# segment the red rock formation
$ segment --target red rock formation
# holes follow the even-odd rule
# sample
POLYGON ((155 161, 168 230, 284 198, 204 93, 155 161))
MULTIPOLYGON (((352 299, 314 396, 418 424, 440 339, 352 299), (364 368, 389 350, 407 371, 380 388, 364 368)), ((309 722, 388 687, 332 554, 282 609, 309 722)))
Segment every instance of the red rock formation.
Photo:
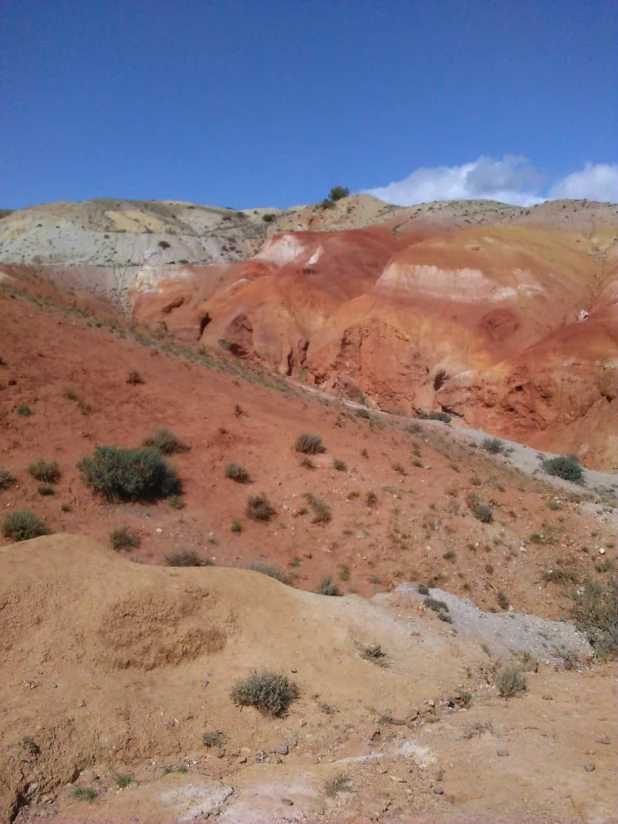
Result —
POLYGON ((609 467, 616 461, 615 418, 616 332, 615 287, 610 273, 615 270, 615 226, 595 224, 588 213, 585 233, 551 226, 546 209, 540 221, 447 230, 443 221, 434 235, 427 217, 408 234, 392 223, 359 230, 287 233, 270 238, 255 258, 226 266, 187 267, 182 279, 162 280, 138 294, 135 311, 138 320, 164 324, 168 331, 193 337, 208 345, 223 344, 239 356, 257 358, 284 374, 294 374, 344 394, 365 395, 371 404, 412 412, 419 408, 449 408, 471 424, 557 451, 578 450, 593 465, 609 467), (584 431, 593 426, 593 438, 584 431))

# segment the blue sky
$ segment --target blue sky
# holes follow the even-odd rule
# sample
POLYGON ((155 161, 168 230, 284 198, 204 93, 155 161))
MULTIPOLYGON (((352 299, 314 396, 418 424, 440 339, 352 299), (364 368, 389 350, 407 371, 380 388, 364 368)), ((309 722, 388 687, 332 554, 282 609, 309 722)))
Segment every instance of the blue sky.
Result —
POLYGON ((1 153, 0 206, 14 208, 50 201, 109 197, 186 200, 231 207, 287 206, 321 200, 333 184, 347 185, 352 191, 371 190, 393 200, 442 199, 449 196, 508 196, 512 202, 532 202, 547 195, 618 199, 617 58, 618 4, 601 0, 226 0, 2 0, 0 11, 1 153))

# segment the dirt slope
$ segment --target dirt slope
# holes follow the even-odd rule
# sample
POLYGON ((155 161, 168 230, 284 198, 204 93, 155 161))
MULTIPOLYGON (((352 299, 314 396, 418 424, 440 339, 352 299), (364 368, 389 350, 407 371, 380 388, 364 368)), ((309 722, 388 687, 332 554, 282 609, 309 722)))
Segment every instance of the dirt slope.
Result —
MULTIPOLYGON (((239 566, 266 560, 294 578, 296 586, 312 590, 329 574, 344 592, 353 589, 364 595, 395 587, 402 580, 436 581, 457 594, 471 594, 480 607, 497 608, 499 596, 518 609, 556 618, 567 603, 555 583, 538 587, 544 572, 557 559, 569 562, 578 581, 596 569, 599 547, 615 556, 613 526, 609 514, 595 506, 591 523, 584 491, 574 487, 571 493, 528 479, 506 461, 450 439, 448 426, 427 422, 388 420, 332 405, 324 398, 313 399, 262 372, 241 372, 243 361, 227 356, 213 363, 212 356, 188 348, 175 355, 166 338, 155 338, 72 311, 61 311, 23 296, 0 293, 0 321, 4 335, 0 373, 0 468, 13 472, 16 482, 0 492, 1 510, 30 508, 42 516, 54 531, 81 533, 108 544, 112 530, 126 525, 138 534, 142 544, 130 552, 134 558, 159 563, 170 553, 190 548, 222 565, 239 566), (136 447, 160 425, 169 428, 191 448, 171 458, 184 485, 183 510, 169 505, 109 504, 92 495, 80 479, 77 463, 101 444, 136 447), (53 495, 39 495, 39 483, 26 469, 37 459, 57 462, 62 473, 53 495), (278 513, 270 524, 255 523, 245 515, 248 497, 265 492, 278 513), (294 443, 304 431, 319 434, 326 449, 304 465, 294 443), (228 462, 242 463, 253 482, 240 485, 223 476, 228 462), (331 519, 317 524, 308 495, 329 505, 331 519), (494 522, 485 525, 473 516, 476 503, 492 506, 494 522), (137 372, 144 383, 126 383, 130 372, 137 372), (17 414, 21 407, 29 407, 32 416, 17 414), (238 520, 241 532, 230 531, 238 520)), ((616 497, 607 489, 609 505, 616 497)))
POLYGON ((507 702, 495 695, 491 662, 481 648, 440 621, 415 598, 400 593, 379 604, 357 598, 336 599, 299 592, 254 572, 219 569, 166 569, 135 564, 85 538, 59 534, 0 550, 3 678, 0 694, 5 711, 0 720, 0 809, 6 818, 26 796, 31 802, 17 820, 37 821, 37 812, 58 813, 57 821, 199 820, 209 808, 231 822, 291 820, 365 821, 377 811, 391 821, 509 821, 610 821, 613 794, 614 740, 609 711, 611 682, 602 671, 556 672, 545 664, 528 676, 528 693, 507 702), (262 666, 284 671, 299 684, 300 696, 283 720, 266 719, 250 708, 241 712, 228 697, 234 679, 262 666), (359 656, 360 646, 378 643, 388 655, 389 667, 381 668, 359 656), (216 754, 204 747, 201 736, 208 731, 221 731, 225 747, 216 754), (348 778, 347 790, 329 799, 324 783, 342 773, 348 778), (76 801, 69 790, 76 785, 97 791, 95 804, 76 801), (126 771, 139 782, 118 793, 112 777, 126 771), (469 710, 458 709, 467 693, 473 696, 469 710), (167 775, 164 767, 181 764, 184 770, 167 775), (572 707, 574 693, 583 712, 572 707))

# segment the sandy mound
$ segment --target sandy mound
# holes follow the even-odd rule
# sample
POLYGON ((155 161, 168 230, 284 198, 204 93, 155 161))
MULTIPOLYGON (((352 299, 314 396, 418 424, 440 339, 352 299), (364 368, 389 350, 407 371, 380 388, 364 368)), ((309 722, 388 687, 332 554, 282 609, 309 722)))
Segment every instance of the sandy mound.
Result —
MULTIPOLYGON (((408 811, 434 819, 439 806, 444 820, 468 820, 464 814, 476 809, 479 822, 496 807, 491 795, 508 774, 492 764, 491 749, 513 748, 512 781, 523 787, 549 752, 539 735, 559 736, 562 742, 553 774, 560 775, 557 792, 547 787, 541 799, 531 793, 527 810, 540 821, 553 810, 565 810, 563 795, 567 789, 586 810, 607 810, 611 749, 602 744, 595 758, 600 772, 588 799, 580 786, 586 773, 575 748, 566 745, 564 725, 573 733, 585 720, 577 713, 558 719, 563 714, 540 699, 549 688, 564 706, 568 693, 561 678, 572 677, 596 709, 586 714, 586 739, 601 736, 608 714, 602 705, 610 680, 579 673, 557 675, 547 668, 530 676, 529 694, 509 704, 494 696, 486 652, 474 643, 472 621, 454 603, 455 625, 444 624, 413 595, 402 590, 376 604, 356 597, 328 598, 296 591, 253 572, 213 568, 167 569, 134 564, 86 539, 59 534, 0 550, 0 613, 3 665, 1 736, 2 812, 6 818, 24 796, 33 804, 20 820, 36 820, 37 803, 58 814, 71 802, 71 812, 57 820, 127 820, 139 813, 148 821, 193 820, 209 812, 221 812, 225 821, 307 820, 307 814, 343 820, 393 806, 394 822, 408 811), (283 720, 268 720, 251 709, 239 711, 228 695, 235 678, 262 666, 284 671, 298 683, 302 695, 283 720), (95 806, 77 802, 60 785, 78 780, 77 786, 95 786, 100 796, 95 806), (224 732, 225 750, 217 758, 206 752, 200 738, 207 729, 224 732), (138 772, 140 786, 133 784, 120 794, 105 789, 126 766, 138 772), (381 644, 389 666, 384 669, 360 656, 361 645, 381 644), (330 799, 324 784, 344 772, 348 778, 349 790, 330 799), (434 792, 436 771, 446 767, 447 804, 434 792), (470 781, 465 776, 468 759, 488 765, 470 781), (471 710, 458 711, 469 687, 479 696, 471 710), (163 767, 178 762, 188 765, 180 771, 163 767), (288 800, 294 808, 283 818, 288 800), (387 795, 376 785, 386 782, 387 795)), ((499 802, 511 807, 515 800, 512 785, 499 802)), ((552 624, 540 628, 551 641, 552 624)))

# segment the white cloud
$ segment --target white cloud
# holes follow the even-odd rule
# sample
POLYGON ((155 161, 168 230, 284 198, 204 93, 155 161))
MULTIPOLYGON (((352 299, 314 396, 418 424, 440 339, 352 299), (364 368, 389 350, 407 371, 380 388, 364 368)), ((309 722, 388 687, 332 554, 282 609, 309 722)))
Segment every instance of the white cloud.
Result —
POLYGON ((554 184, 549 191, 549 199, 563 198, 586 199, 604 202, 618 202, 618 164, 595 164, 587 163, 583 170, 571 174, 554 184))
POLYGON ((389 203, 405 206, 425 202, 460 199, 489 199, 521 206, 535 205, 549 198, 569 197, 615 202, 618 197, 618 165, 586 164, 585 168, 553 183, 547 194, 543 194, 544 175, 529 164, 525 157, 506 155, 500 160, 484 157, 461 166, 425 168, 420 168, 401 181, 393 182, 385 186, 364 191, 389 203))

